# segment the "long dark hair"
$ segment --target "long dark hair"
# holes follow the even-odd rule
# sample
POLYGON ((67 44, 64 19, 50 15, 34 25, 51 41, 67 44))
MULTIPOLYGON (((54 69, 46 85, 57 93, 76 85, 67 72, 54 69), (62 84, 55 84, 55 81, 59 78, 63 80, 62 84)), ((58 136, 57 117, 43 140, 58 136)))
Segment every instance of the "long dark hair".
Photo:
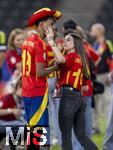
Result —
POLYGON ((68 34, 72 36, 74 40, 75 47, 77 52, 80 56, 82 60, 83 66, 83 71, 82 71, 85 78, 88 79, 90 78, 89 67, 88 68, 88 63, 85 51, 82 38, 80 34, 77 32, 71 29, 69 29, 65 31, 64 36, 68 35, 68 34))

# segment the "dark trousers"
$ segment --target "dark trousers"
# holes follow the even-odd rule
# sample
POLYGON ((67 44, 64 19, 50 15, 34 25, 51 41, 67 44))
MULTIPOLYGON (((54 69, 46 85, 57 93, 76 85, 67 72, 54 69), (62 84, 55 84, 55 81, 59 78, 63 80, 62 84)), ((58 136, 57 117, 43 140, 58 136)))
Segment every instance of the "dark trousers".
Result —
POLYGON ((98 149, 94 143, 86 136, 85 129, 85 115, 86 103, 84 102, 82 94, 78 91, 71 91, 66 89, 62 89, 62 97, 60 102, 59 115, 59 124, 62 136, 62 150, 72 150, 72 140, 71 142, 72 136, 72 129, 73 127, 74 131, 76 137, 82 146, 83 146, 84 150, 98 150, 98 149))

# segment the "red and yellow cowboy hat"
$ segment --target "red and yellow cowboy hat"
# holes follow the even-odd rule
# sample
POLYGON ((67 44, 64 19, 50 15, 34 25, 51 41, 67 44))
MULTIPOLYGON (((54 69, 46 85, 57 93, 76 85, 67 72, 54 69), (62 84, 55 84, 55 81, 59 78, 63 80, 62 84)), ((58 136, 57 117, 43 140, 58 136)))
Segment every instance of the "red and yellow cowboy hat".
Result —
POLYGON ((37 11, 32 15, 28 21, 28 26, 30 27, 34 25, 35 25, 36 22, 44 18, 48 17, 52 17, 56 19, 57 21, 62 15, 62 13, 61 12, 56 10, 52 10, 48 8, 44 8, 42 9, 41 9, 37 11))

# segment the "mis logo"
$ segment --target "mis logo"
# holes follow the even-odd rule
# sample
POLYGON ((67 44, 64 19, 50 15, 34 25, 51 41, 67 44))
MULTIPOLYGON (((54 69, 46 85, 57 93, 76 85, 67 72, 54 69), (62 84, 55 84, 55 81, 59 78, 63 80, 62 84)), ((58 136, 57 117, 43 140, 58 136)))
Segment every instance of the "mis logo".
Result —
POLYGON ((11 145, 16 146, 20 144, 22 146, 23 144, 24 146, 26 142, 24 141, 28 140, 27 143, 27 145, 35 145, 33 146, 41 145, 39 146, 45 145, 49 145, 49 140, 50 142, 49 135, 49 128, 47 127, 38 127, 36 126, 32 128, 28 127, 23 127, 25 126, 20 127, 16 127, 16 130, 15 127, 8 127, 10 126, 6 127, 6 145, 11 145))

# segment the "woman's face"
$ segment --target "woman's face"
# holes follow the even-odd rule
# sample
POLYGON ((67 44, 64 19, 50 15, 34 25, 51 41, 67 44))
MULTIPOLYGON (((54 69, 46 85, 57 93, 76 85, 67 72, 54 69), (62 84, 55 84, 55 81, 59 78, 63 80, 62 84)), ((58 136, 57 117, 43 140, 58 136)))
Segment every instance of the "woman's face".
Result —
POLYGON ((75 48, 74 40, 72 36, 69 34, 65 37, 64 42, 64 49, 67 53, 68 52, 74 48, 75 48))
POLYGON ((19 34, 15 36, 14 43, 15 48, 21 48, 22 45, 25 39, 25 38, 24 34, 19 34))

